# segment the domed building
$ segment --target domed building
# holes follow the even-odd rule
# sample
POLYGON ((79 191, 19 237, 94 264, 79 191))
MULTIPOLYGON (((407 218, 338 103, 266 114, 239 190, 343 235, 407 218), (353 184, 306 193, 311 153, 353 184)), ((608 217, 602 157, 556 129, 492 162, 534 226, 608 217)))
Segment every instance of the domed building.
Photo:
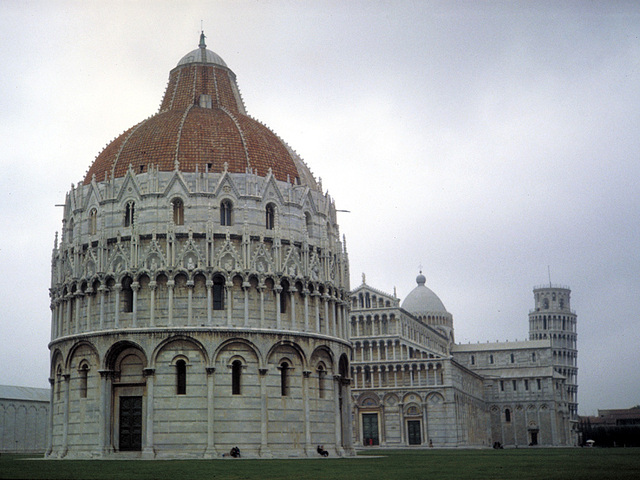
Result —
POLYGON ((420 272, 416 279, 418 285, 410 292, 402 303, 401 307, 408 312, 414 315, 420 322, 433 327, 443 333, 453 342, 454 338, 453 333, 453 320, 452 316, 446 309, 439 297, 430 289, 426 285, 426 277, 420 272))
POLYGON ((529 314, 529 341, 455 344, 453 332, 453 318, 437 295, 426 286, 426 278, 421 272, 416 279, 417 285, 401 304, 398 298, 368 285, 365 281, 351 293, 350 336, 354 346, 351 366, 354 444, 357 448, 456 447, 504 445, 508 446, 545 445, 550 446, 575 445, 577 441, 577 422, 576 314, 570 310, 570 290, 566 287, 550 285, 534 289, 536 309, 529 314))
POLYGON ((333 455, 352 455, 349 380, 351 346, 348 327, 349 263, 336 220, 336 206, 298 155, 273 132, 247 114, 234 73, 218 55, 206 48, 204 33, 197 48, 183 57, 171 72, 159 112, 125 131, 98 155, 80 184, 72 187, 65 200, 62 235, 53 250, 51 297, 51 359, 52 409, 48 457, 220 457, 236 445, 245 457, 316 456, 319 443, 333 455))

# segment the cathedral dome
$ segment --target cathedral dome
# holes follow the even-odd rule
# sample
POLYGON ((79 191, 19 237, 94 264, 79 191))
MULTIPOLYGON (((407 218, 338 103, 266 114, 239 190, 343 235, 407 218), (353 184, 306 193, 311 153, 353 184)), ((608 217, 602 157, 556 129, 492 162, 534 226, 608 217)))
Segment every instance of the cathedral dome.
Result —
POLYGON ((130 167, 135 174, 145 173, 151 169, 158 171, 209 172, 251 173, 266 177, 271 172, 277 180, 319 188, 309 169, 290 147, 268 128, 247 115, 234 74, 220 56, 206 48, 203 34, 198 48, 185 55, 170 73, 169 81, 158 113, 130 128, 105 147, 88 170, 83 183, 88 185, 94 177, 98 182, 110 179, 124 177, 130 167))
POLYGON ((401 306, 405 310, 413 314, 418 314, 430 312, 448 312, 440 299, 432 290, 425 286, 426 280, 425 276, 421 273, 416 277, 417 286, 406 297, 401 306))

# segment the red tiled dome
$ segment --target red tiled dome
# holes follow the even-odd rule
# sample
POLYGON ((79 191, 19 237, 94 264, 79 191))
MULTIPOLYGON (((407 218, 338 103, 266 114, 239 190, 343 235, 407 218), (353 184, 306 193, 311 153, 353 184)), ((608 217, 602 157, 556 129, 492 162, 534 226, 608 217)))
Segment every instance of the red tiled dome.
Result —
POLYGON ((176 167, 183 172, 207 171, 223 172, 225 162, 230 173, 244 173, 249 171, 265 177, 271 169, 276 179, 293 183, 314 181, 307 168, 273 132, 247 115, 233 73, 219 56, 205 48, 203 36, 199 48, 186 55, 171 72, 167 88, 158 113, 131 128, 110 143, 98 156, 87 173, 83 183, 90 183, 95 174, 96 181, 125 176, 130 164, 135 173, 145 173, 151 165, 160 171, 173 171, 176 167))

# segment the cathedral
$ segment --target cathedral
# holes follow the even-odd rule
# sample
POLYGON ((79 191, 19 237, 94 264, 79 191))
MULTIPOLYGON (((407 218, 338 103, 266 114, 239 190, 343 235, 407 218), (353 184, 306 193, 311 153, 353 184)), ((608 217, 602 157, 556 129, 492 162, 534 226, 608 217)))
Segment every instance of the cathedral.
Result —
POLYGON ((363 283, 351 293, 350 336, 353 346, 351 373, 352 383, 354 443, 356 447, 384 447, 551 446, 572 446, 577 444, 577 377, 576 314, 570 308, 570 288, 548 284, 534 289, 535 308, 529 313, 529 341, 464 344, 456 344, 454 340, 453 319, 438 296, 425 285, 427 279, 420 273, 416 279, 417 285, 402 302, 397 298, 367 285, 363 274, 363 283))
POLYGON ((50 371, 51 394, 46 457, 51 458, 221 458, 236 449, 249 458, 315 457, 322 446, 331 456, 352 456, 357 448, 419 446, 445 447, 503 445, 572 445, 576 405, 576 315, 569 309, 569 288, 550 286, 535 289, 535 309, 530 314, 529 342, 459 345, 454 340, 453 317, 419 274, 416 287, 403 302, 365 283, 351 292, 348 256, 336 219, 336 205, 302 159, 276 134, 247 114, 234 74, 221 57, 207 48, 203 33, 198 48, 186 54, 173 68, 158 112, 133 126, 109 143, 89 167, 85 177, 66 194, 61 237, 56 239, 52 255, 50 371))

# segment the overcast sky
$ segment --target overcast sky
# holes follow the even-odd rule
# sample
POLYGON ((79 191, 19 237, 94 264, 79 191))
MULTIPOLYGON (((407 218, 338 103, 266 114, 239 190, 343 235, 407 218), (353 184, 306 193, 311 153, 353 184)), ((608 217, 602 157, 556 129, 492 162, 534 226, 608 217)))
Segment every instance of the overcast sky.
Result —
POLYGON ((320 1, 116 2, 0 1, 0 219, 0 384, 48 387, 48 368, 50 262, 55 232, 60 230, 65 192, 82 178, 97 154, 116 136, 158 110, 170 71, 184 54, 197 47, 202 20, 209 48, 219 54, 236 74, 248 112, 280 135, 299 153, 345 213, 338 214, 341 232, 346 235, 354 289, 366 274, 367 284, 405 299, 421 266, 428 283, 453 315, 456 340, 461 343, 526 339, 534 286, 549 283, 569 285, 578 319, 579 413, 595 415, 597 408, 625 408, 640 404, 640 254, 638 237, 640 210, 640 5, 636 2, 528 2, 320 1))

